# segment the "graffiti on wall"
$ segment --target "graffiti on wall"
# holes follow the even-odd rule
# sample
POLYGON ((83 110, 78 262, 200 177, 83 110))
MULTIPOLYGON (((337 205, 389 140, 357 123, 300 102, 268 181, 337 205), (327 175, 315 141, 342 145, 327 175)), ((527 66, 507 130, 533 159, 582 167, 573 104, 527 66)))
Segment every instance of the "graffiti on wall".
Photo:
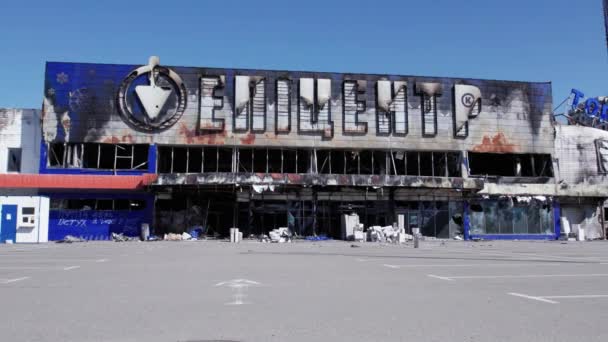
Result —
POLYGON ((110 239, 112 233, 122 233, 129 236, 137 236, 141 225, 145 221, 145 216, 143 211, 107 211, 85 210, 51 210, 49 213, 49 240, 62 240, 65 236, 70 235, 92 240, 105 240, 110 239))

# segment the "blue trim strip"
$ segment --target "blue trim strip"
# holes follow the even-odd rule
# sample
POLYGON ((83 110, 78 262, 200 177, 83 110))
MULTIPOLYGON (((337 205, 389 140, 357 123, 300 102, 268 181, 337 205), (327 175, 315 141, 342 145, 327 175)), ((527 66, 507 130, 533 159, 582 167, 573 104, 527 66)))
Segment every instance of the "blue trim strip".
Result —
POLYGON ((561 214, 561 207, 559 202, 556 198, 553 202, 554 221, 555 233, 555 239, 559 239, 559 238, 561 234, 561 220, 560 222, 561 214))
POLYGON ((463 214, 464 218, 463 220, 464 240, 469 240, 470 238, 469 234, 470 232, 470 221, 469 204, 467 200, 463 201, 463 214))
POLYGON ((530 234, 505 234, 503 235, 470 235, 470 239, 498 240, 555 240, 555 235, 551 234, 552 235, 530 234))
POLYGON ((155 144, 151 144, 150 146, 149 144, 148 157, 148 173, 156 173, 157 153, 157 145, 155 144))

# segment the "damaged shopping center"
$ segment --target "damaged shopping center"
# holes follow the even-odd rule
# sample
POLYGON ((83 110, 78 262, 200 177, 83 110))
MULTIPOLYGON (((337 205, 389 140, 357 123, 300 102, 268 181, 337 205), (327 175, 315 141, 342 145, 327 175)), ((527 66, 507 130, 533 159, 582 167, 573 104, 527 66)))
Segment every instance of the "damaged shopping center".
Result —
POLYGON ((144 66, 47 62, 40 153, 40 174, 88 177, 148 177, 136 186, 110 190, 97 187, 85 194, 67 186, 63 188, 41 188, 38 192, 50 198, 49 239, 60 239, 67 234, 89 238, 108 238, 112 232, 136 235, 142 222, 149 224, 154 234, 179 233, 201 226, 206 234, 227 237, 232 227, 238 227, 244 236, 264 234, 285 226, 298 236, 327 236, 341 239, 342 216, 356 213, 364 227, 397 225, 409 234, 418 227, 423 235, 438 238, 557 239, 564 219, 572 224, 587 224, 602 237, 603 209, 605 173, 593 165, 604 145, 597 145, 590 135, 577 132, 581 127, 558 125, 552 115, 551 83, 544 83, 389 75, 181 67, 164 67, 155 56, 144 66), (84 220, 81 225, 65 225, 71 217, 84 220), (594 211, 596 220, 590 219, 582 204, 594 211), (585 184, 601 184, 592 191, 585 184))

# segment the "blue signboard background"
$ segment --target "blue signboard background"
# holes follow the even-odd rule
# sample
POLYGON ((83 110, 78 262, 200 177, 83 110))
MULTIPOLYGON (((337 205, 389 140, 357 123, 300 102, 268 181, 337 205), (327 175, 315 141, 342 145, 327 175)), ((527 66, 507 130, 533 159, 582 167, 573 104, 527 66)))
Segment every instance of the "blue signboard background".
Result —
POLYGON ((108 211, 86 210, 51 210, 49 214, 49 240, 62 240, 65 236, 70 235, 89 240, 106 240, 110 239, 112 233, 123 233, 128 236, 138 236, 141 224, 147 222, 145 218, 144 211, 108 211))

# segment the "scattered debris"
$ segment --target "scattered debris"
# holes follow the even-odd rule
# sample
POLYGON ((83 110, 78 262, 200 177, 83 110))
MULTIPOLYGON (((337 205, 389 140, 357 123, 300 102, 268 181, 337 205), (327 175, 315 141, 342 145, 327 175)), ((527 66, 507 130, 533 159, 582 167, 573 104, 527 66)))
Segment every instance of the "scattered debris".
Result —
POLYGON ((286 227, 279 227, 281 228, 270 230, 269 234, 271 242, 279 243, 290 242, 293 235, 291 231, 286 227))
POLYGON ((452 238, 455 240, 462 241, 463 239, 464 238, 460 235, 456 235, 452 238))
POLYGON ((181 234, 169 233, 164 235, 163 240, 168 241, 180 241, 182 240, 182 236, 181 234))
POLYGON ((350 247, 353 248, 359 248, 360 246, 359 245, 351 244, 350 247))
POLYGON ((63 240, 58 240, 57 243, 67 243, 80 242, 84 242, 85 240, 81 238, 70 235, 66 235, 63 240))
POLYGON ((126 236, 122 233, 112 233, 112 240, 116 242, 122 242, 135 240, 135 238, 130 237, 126 236))
POLYGON ((307 236, 305 239, 308 241, 324 241, 331 240, 331 238, 330 238, 325 235, 319 235, 317 236, 307 236))
POLYGON ((203 226, 194 226, 193 228, 192 226, 188 232, 191 236, 192 238, 197 239, 201 239, 205 233, 205 230, 203 226))

